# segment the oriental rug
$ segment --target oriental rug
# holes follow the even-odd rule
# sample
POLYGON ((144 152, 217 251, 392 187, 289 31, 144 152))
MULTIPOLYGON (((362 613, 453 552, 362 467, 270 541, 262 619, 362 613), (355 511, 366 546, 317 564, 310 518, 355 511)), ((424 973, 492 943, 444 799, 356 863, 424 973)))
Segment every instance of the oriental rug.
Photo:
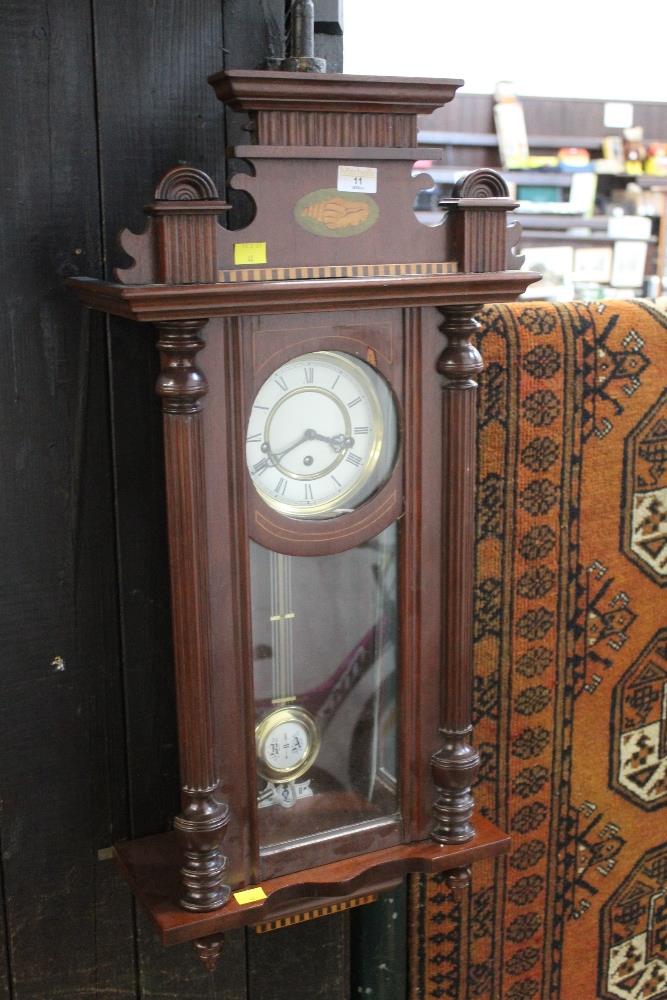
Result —
POLYGON ((667 314, 662 303, 641 301, 493 306, 483 310, 478 343, 487 364, 480 383, 475 620, 475 741, 483 760, 476 794, 478 809, 512 834, 513 850, 505 860, 475 865, 470 892, 458 903, 438 877, 411 881, 410 1000, 616 1000, 667 999, 667 314))

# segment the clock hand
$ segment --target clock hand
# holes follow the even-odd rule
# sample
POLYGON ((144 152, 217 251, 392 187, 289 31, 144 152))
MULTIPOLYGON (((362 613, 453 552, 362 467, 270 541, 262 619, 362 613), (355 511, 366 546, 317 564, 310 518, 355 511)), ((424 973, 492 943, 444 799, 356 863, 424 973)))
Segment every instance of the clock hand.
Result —
POLYGON ((329 437, 320 434, 314 431, 307 432, 309 439, 319 440, 330 444, 335 452, 339 452, 343 450, 354 446, 354 438, 340 434, 329 437))
POLYGON ((307 428, 299 439, 280 452, 273 452, 269 444, 266 440, 261 446, 261 450, 267 455, 266 464, 276 464, 281 461, 284 456, 297 447, 307 441, 314 440, 319 440, 324 442, 330 444, 335 452, 339 452, 345 449, 353 447, 354 443, 354 439, 341 434, 328 437, 320 434, 311 428, 307 428))
POLYGON ((272 452, 269 442, 265 441, 261 446, 261 450, 267 455, 266 464, 272 464, 276 465, 284 456, 310 438, 315 432, 306 430, 300 438, 281 452, 272 452))

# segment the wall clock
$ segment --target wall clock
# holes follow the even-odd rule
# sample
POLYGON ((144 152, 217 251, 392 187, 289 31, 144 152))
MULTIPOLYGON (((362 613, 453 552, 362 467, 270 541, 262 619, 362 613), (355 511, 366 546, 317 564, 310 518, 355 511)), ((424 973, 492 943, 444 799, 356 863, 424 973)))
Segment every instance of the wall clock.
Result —
POLYGON ((255 202, 254 220, 241 232, 223 225, 229 205, 219 198, 213 180, 193 166, 174 167, 158 183, 145 233, 121 236, 133 263, 108 282, 76 277, 69 282, 86 305, 157 326, 161 368, 157 389, 163 406, 176 686, 183 804, 172 832, 116 846, 118 864, 167 945, 193 940, 209 965, 216 959, 223 931, 356 900, 395 884, 407 871, 447 872, 451 886, 465 886, 470 863, 506 851, 509 838, 473 810, 472 788, 480 761, 471 734, 471 663, 476 377, 483 364, 472 340, 481 303, 514 299, 538 276, 519 271, 507 215, 514 205, 500 176, 482 169, 462 180, 442 204, 444 218, 438 226, 424 226, 414 217, 413 198, 431 179, 411 176, 414 161, 439 152, 416 150, 416 117, 452 99, 461 81, 229 70, 210 78, 219 99, 249 116, 253 144, 232 150, 252 168, 233 182, 255 202))

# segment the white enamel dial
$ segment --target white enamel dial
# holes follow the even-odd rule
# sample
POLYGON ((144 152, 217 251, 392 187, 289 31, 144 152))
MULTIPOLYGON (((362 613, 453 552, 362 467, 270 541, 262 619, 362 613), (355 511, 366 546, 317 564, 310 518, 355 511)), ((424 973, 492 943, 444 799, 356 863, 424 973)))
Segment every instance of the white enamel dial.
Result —
POLYGON ((319 751, 320 742, 316 724, 309 712, 297 706, 275 710, 263 719, 256 728, 257 763, 259 772, 267 779, 275 783, 281 783, 293 780, 305 773, 312 765, 319 751))
POLYGON ((300 722, 291 720, 276 726, 268 733, 263 746, 263 760, 270 767, 281 770, 292 769, 299 766, 308 753, 309 747, 309 739, 305 728, 300 722))
POLYGON ((376 387, 381 379, 371 367, 347 355, 334 352, 316 352, 295 357, 275 371, 260 388, 253 403, 246 437, 246 461, 254 487, 270 506, 288 515, 303 517, 342 513, 353 508, 355 497, 375 468, 383 443, 384 421, 376 387))

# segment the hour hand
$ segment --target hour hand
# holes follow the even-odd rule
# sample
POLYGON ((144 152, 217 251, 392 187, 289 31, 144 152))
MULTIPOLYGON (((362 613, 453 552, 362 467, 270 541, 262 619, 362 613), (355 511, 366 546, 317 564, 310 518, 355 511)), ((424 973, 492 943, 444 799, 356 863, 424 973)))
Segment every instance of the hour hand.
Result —
POLYGON ((320 434, 314 431, 306 432, 309 438, 322 441, 328 443, 332 447, 335 452, 339 452, 354 446, 354 438, 339 434, 329 437, 320 434))
POLYGON ((260 447, 267 457, 255 467, 255 472, 261 471, 271 464, 276 465, 291 451, 307 441, 321 441, 330 445, 337 453, 354 446, 354 439, 343 434, 328 436, 323 435, 311 428, 307 428, 299 438, 286 448, 279 452, 272 452, 268 441, 264 442, 260 447))

